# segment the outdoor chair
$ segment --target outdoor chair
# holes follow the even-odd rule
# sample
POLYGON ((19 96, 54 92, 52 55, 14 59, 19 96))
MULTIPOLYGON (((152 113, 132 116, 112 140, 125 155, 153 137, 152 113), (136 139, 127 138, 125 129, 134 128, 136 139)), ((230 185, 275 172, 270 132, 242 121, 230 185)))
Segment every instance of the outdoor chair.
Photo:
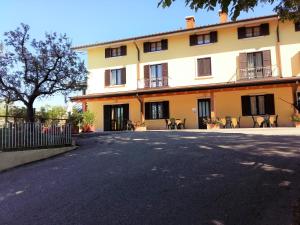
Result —
POLYGON ((173 117, 172 119, 171 117, 169 127, 172 131, 172 129, 176 129, 177 127, 176 121, 173 117))
POLYGON ((271 127, 270 115, 265 115, 263 118, 263 120, 260 126, 261 127, 271 127))
POLYGON ((253 124, 253 128, 257 127, 261 127, 260 126, 258 122, 256 117, 252 116, 253 124))
POLYGON ((272 128, 273 127, 278 127, 278 115, 274 115, 276 116, 271 116, 270 120, 272 128))
POLYGON ((186 118, 185 120, 184 118, 183 122, 180 120, 178 120, 177 127, 177 129, 185 129, 186 118))
POLYGON ((226 116, 225 119, 225 126, 223 127, 228 128, 233 128, 233 124, 231 116, 226 116))
POLYGON ((166 129, 170 129, 170 123, 168 119, 165 119, 166 129))
POLYGON ((135 129, 135 127, 131 120, 128 120, 126 126, 127 130, 131 130, 134 131, 135 129))

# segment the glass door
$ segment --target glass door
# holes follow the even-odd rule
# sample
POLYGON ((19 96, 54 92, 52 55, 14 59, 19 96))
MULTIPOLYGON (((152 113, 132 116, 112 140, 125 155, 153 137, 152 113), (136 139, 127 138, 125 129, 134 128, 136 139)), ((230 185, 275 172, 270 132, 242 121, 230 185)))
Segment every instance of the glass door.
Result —
POLYGON ((201 99, 199 100, 198 101, 198 115, 199 129, 207 129, 207 124, 206 126, 205 120, 211 118, 211 103, 210 99, 201 99))

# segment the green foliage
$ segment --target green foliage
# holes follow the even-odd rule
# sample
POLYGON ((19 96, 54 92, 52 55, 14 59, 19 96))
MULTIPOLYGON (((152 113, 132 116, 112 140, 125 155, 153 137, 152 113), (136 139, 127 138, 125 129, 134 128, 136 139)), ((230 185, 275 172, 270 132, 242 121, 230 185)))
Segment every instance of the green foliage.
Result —
POLYGON ((83 125, 93 125, 95 120, 95 118, 94 114, 90 111, 89 110, 83 113, 83 125))
MULTIPOLYGON (((242 0, 244 1, 236 0, 185 0, 185 4, 193 10, 197 11, 199 9, 205 9, 209 11, 215 10, 220 8, 223 12, 229 13, 233 21, 237 19, 241 12, 247 12, 251 9, 253 12, 255 6, 266 4, 271 4, 275 3, 275 0, 242 0)), ((289 20, 300 21, 300 0, 279 0, 277 5, 273 10, 284 20, 289 20)), ((159 0, 158 6, 166 7, 170 7, 175 0, 159 0)))
POLYGON ((210 124, 221 125, 222 123, 222 121, 218 118, 207 118, 209 119, 205 119, 204 122, 206 124, 210 124))
POLYGON ((69 118, 69 123, 70 123, 74 126, 80 126, 81 122, 82 124, 83 118, 83 113, 75 109, 73 109, 72 113, 69 118))
POLYGON ((293 122, 300 122, 300 115, 298 114, 294 114, 296 115, 293 115, 291 119, 292 119, 293 122))

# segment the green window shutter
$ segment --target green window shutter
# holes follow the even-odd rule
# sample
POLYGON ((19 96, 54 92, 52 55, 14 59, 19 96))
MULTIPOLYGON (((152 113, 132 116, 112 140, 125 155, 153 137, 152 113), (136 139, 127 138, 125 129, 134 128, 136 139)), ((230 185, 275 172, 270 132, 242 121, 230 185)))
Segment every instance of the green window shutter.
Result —
POLYGON ((246 37, 246 28, 244 27, 239 27, 238 30, 238 39, 242 39, 246 37))
POLYGON ((167 50, 168 48, 168 39, 163 39, 161 42, 162 50, 167 50))
POLYGON ((242 115, 244 116, 248 116, 252 115, 251 112, 251 107, 250 96, 243 96, 241 97, 242 107, 242 115))
POLYGON ((197 45, 198 39, 198 35, 191 35, 190 38, 190 46, 194 46, 197 45))
POLYGON ((269 35, 270 34, 269 29, 269 24, 267 23, 262 24, 260 25, 261 35, 265 36, 263 35, 269 35))
POLYGON ((150 51, 151 47, 150 49, 151 43, 149 42, 144 42, 144 53, 146 53, 150 52, 150 51))
POLYGON ((269 115, 275 115, 275 108, 274 95, 272 94, 269 94, 265 95, 265 113, 269 115))
POLYGON ((169 117, 169 101, 164 101, 163 104, 163 119, 168 119, 169 117))
POLYGON ((121 48, 121 56, 126 56, 127 54, 127 46, 123 46, 119 47, 121 48))
POLYGON ((106 48, 105 51, 105 58, 110 58, 111 56, 111 48, 106 48))
POLYGON ((216 43, 218 40, 218 35, 217 31, 212 31, 214 32, 210 32, 210 42, 212 43, 216 43))
POLYGON ((145 104, 145 119, 147 120, 151 119, 151 103, 147 102, 145 104))

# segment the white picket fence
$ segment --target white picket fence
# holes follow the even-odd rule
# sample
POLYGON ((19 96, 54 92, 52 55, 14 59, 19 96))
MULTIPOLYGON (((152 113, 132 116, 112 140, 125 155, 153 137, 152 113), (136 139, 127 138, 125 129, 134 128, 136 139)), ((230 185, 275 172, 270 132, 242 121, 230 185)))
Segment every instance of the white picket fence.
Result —
POLYGON ((60 125, 48 125, 40 123, 8 123, 0 126, 0 151, 7 151, 22 150, 38 148, 46 148, 50 147, 72 145, 72 127, 70 124, 60 125))

